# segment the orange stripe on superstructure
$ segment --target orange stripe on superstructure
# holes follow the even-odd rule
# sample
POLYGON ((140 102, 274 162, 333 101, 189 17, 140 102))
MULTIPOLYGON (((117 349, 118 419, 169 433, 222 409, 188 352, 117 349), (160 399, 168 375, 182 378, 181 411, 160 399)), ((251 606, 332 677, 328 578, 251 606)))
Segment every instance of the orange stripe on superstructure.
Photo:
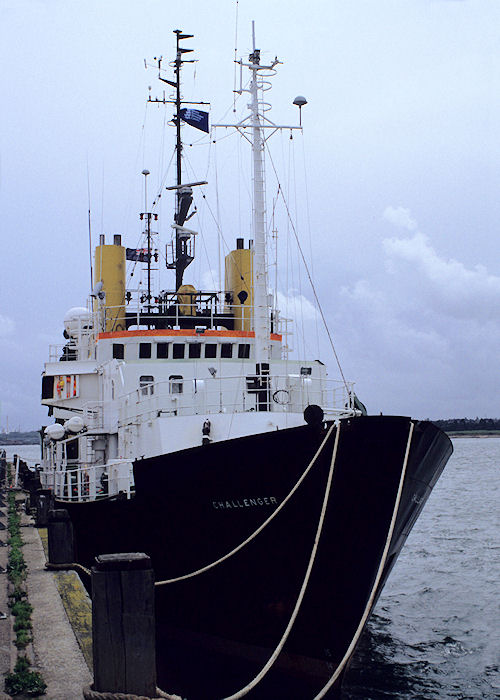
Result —
MULTIPOLYGON (((167 329, 155 329, 151 330, 140 330, 122 331, 102 332, 98 334, 98 339, 108 339, 138 337, 196 337, 210 337, 233 338, 254 338, 255 334, 253 331, 219 330, 206 329, 203 333, 199 333, 194 329, 185 329, 181 330, 167 329)), ((283 337, 279 334, 271 333, 269 339, 281 342, 283 337)))

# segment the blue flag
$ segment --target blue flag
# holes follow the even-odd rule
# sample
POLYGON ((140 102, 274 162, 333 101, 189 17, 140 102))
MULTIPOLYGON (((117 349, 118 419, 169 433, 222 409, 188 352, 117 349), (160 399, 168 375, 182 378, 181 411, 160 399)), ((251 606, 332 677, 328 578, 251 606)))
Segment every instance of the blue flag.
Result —
POLYGON ((153 257, 152 253, 148 254, 147 249, 136 249, 126 248, 126 260, 140 262, 151 262, 151 258, 153 257))
POLYGON ((179 113, 181 119, 190 125, 194 127, 207 133, 209 133, 208 113, 200 110, 187 108, 182 108, 179 113))

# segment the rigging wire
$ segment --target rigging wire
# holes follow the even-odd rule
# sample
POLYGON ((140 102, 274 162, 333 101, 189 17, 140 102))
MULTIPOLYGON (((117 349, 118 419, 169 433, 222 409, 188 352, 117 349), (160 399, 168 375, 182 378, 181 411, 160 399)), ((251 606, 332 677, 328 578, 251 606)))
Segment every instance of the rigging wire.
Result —
MULTIPOLYGON (((309 253, 312 277, 314 278, 314 260, 312 242, 311 224, 309 203, 308 184, 308 176, 307 178, 308 171, 306 161, 304 133, 302 131, 302 157, 304 176, 304 183, 306 207, 307 228, 309 243, 309 253)), ((314 322, 315 320, 315 325, 317 352, 318 358, 320 354, 320 345, 318 319, 315 313, 314 322)))
MULTIPOLYGON (((139 169, 139 159, 141 162, 141 170, 145 169, 146 145, 148 129, 148 102, 145 103, 143 119, 141 129, 141 133, 137 147, 136 156, 135 156, 133 173, 136 173, 139 169)), ((137 181, 134 176, 129 189, 129 195, 127 199, 127 205, 124 218, 124 228, 127 228, 127 223, 130 217, 133 204, 133 198, 132 194, 137 181)))
POLYGON ((236 0, 235 5, 235 38, 234 61, 234 70, 233 93, 233 112, 236 112, 236 105, 237 95, 236 91, 237 79, 237 56, 238 34, 238 18, 239 4, 239 0, 236 0))
MULTIPOLYGON (((304 357, 312 354, 312 352, 308 352, 309 347, 305 330, 304 315, 304 297, 302 291, 302 266, 298 258, 297 263, 300 312, 300 319, 302 339, 304 357)), ((292 170, 293 176, 294 199, 295 207, 295 215, 298 219, 298 207, 297 184, 295 156, 295 149, 291 147, 293 142, 291 138, 289 141, 289 147, 292 154, 292 158, 293 166, 292 170)))
MULTIPOLYGON (((207 246, 203 229, 203 225, 201 219, 198 208, 196 208, 197 219, 199 223, 199 236, 201 240, 206 259, 207 260, 208 270, 212 280, 213 287, 219 291, 220 279, 219 280, 219 285, 217 285, 213 275, 213 271, 207 246)), ((190 161, 186 156, 186 160, 185 158, 187 168, 191 172, 193 179, 197 176, 190 161)), ((200 278, 201 276, 200 272, 199 270, 200 278)))
POLYGON ((152 204, 152 210, 158 205, 162 196, 164 187, 165 187, 165 183, 169 174, 172 163, 175 156, 175 147, 172 151, 171 157, 168 164, 165 174, 162 180, 156 196, 152 204))
POLYGON ((158 178, 159 180, 157 186, 160 193, 162 188, 161 174, 164 173, 165 144, 166 131, 167 121, 167 112, 166 108, 163 112, 163 119, 161 137, 160 147, 158 157, 158 178))
MULTIPOLYGON (((288 204, 281 188, 280 190, 281 195, 294 236, 300 253, 300 256, 304 265, 310 285, 322 319, 330 344, 336 362, 345 387, 348 394, 349 394, 349 388, 341 366, 325 316, 308 266, 300 242, 296 229, 291 216, 288 204)), ((266 149, 276 178, 279 182, 278 174, 266 140, 266 149)))
MULTIPOLYGON (((218 180, 217 153, 217 149, 214 149, 214 157, 215 179, 216 201, 216 207, 217 217, 220 222, 220 214, 219 185, 218 180)), ((222 283, 221 268, 221 237, 218 231, 217 238, 217 259, 218 269, 219 289, 222 283)))
POLYGON ((101 184, 101 234, 104 230, 104 226, 103 222, 104 214, 104 185, 105 181, 104 172, 104 160, 102 163, 101 184))
POLYGON ((90 276, 90 288, 91 294, 93 291, 93 276, 92 253, 92 245, 91 222, 91 202, 90 183, 89 170, 88 153, 87 155, 87 178, 88 200, 88 226, 89 248, 89 254, 90 276))
MULTIPOLYGON (((221 228, 220 223, 215 216, 208 200, 207 195, 203 186, 200 186, 200 191, 203 199, 219 233, 221 237, 223 244, 223 248, 228 254, 232 254, 231 248, 228 245, 221 228)), ((250 293, 251 285, 245 278, 236 262, 233 257, 233 263, 234 263, 242 281, 246 287, 247 292, 250 293)), ((191 169, 193 169, 188 159, 186 157, 186 161, 189 165, 191 169)))
MULTIPOLYGON (((291 305, 293 308, 293 315, 295 326, 297 329, 295 336, 297 344, 297 353, 300 358, 303 351, 301 351, 300 344, 301 338, 297 321, 298 317, 297 310, 297 301, 296 296, 293 292, 295 289, 295 271, 292 259, 292 250, 289 244, 287 247, 287 264, 288 276, 291 277, 291 288, 287 283, 286 293, 288 305, 291 301, 291 305)), ((288 154, 287 171, 287 192, 289 193, 291 189, 290 184, 291 173, 292 171, 290 164, 291 155, 289 150, 288 154)), ((286 234, 287 240, 289 243, 291 239, 290 232, 290 220, 287 218, 287 225, 286 234)))
MULTIPOLYGON (((141 161, 142 165, 141 169, 144 169, 146 136, 147 130, 147 103, 145 105, 140 137, 138 140, 134 162, 133 173, 136 173, 139 169, 139 162, 141 161)), ((126 207, 124 208, 122 222, 122 228, 125 232, 129 230, 129 222, 131 218, 132 209, 135 204, 134 194, 136 191, 137 181, 135 175, 129 180, 128 195, 126 198, 126 207)))

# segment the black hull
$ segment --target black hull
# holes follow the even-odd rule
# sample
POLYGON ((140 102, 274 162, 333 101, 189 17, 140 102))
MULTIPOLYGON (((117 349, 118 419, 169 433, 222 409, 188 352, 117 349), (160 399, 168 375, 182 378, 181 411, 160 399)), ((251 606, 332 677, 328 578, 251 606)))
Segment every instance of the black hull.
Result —
MULTIPOLYGON (((172 578, 195 570, 220 558, 249 536, 282 502, 312 459, 327 430, 306 426, 207 445, 135 463, 136 496, 133 500, 57 505, 69 509, 75 530, 78 561, 90 566, 97 553, 142 550, 151 556, 157 581, 172 578)), ((156 588, 159 686, 193 700, 215 700, 237 691, 254 677, 277 646, 292 613, 307 567, 318 524, 336 433, 335 428, 317 461, 290 501, 262 532, 234 556, 209 571, 186 580, 156 588)), ((410 427, 409 418, 373 416, 342 421, 333 479, 319 545, 304 600, 284 648, 268 675, 248 696, 254 698, 311 698, 323 687, 344 656, 367 605, 383 553, 396 500, 410 427)), ((429 422, 416 422, 401 499, 386 561, 375 595, 376 600, 405 540, 452 451, 448 437, 429 422)), ((339 682, 328 697, 334 697, 340 686, 339 682)))

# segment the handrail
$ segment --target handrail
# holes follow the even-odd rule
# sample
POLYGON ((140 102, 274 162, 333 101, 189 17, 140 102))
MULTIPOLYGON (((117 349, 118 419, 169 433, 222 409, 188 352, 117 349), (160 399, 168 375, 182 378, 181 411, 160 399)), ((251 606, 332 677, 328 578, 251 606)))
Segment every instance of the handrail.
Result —
POLYGON ((268 378, 234 376, 198 378, 184 378, 175 377, 148 383, 118 398, 118 413, 121 426, 142 417, 153 418, 163 416, 186 416, 200 414, 233 413, 246 413, 252 411, 267 411, 273 413, 302 413, 309 403, 320 405, 327 416, 346 416, 355 414, 353 384, 348 384, 348 393, 342 381, 290 374, 285 375, 272 375, 268 378))
POLYGON ((46 468, 42 470, 41 477, 44 487, 52 489, 57 499, 70 502, 74 501, 97 500, 124 493, 129 497, 134 490, 133 471, 131 459, 115 459, 105 465, 93 465, 83 461, 76 461, 70 464, 63 460, 57 468, 46 468))

